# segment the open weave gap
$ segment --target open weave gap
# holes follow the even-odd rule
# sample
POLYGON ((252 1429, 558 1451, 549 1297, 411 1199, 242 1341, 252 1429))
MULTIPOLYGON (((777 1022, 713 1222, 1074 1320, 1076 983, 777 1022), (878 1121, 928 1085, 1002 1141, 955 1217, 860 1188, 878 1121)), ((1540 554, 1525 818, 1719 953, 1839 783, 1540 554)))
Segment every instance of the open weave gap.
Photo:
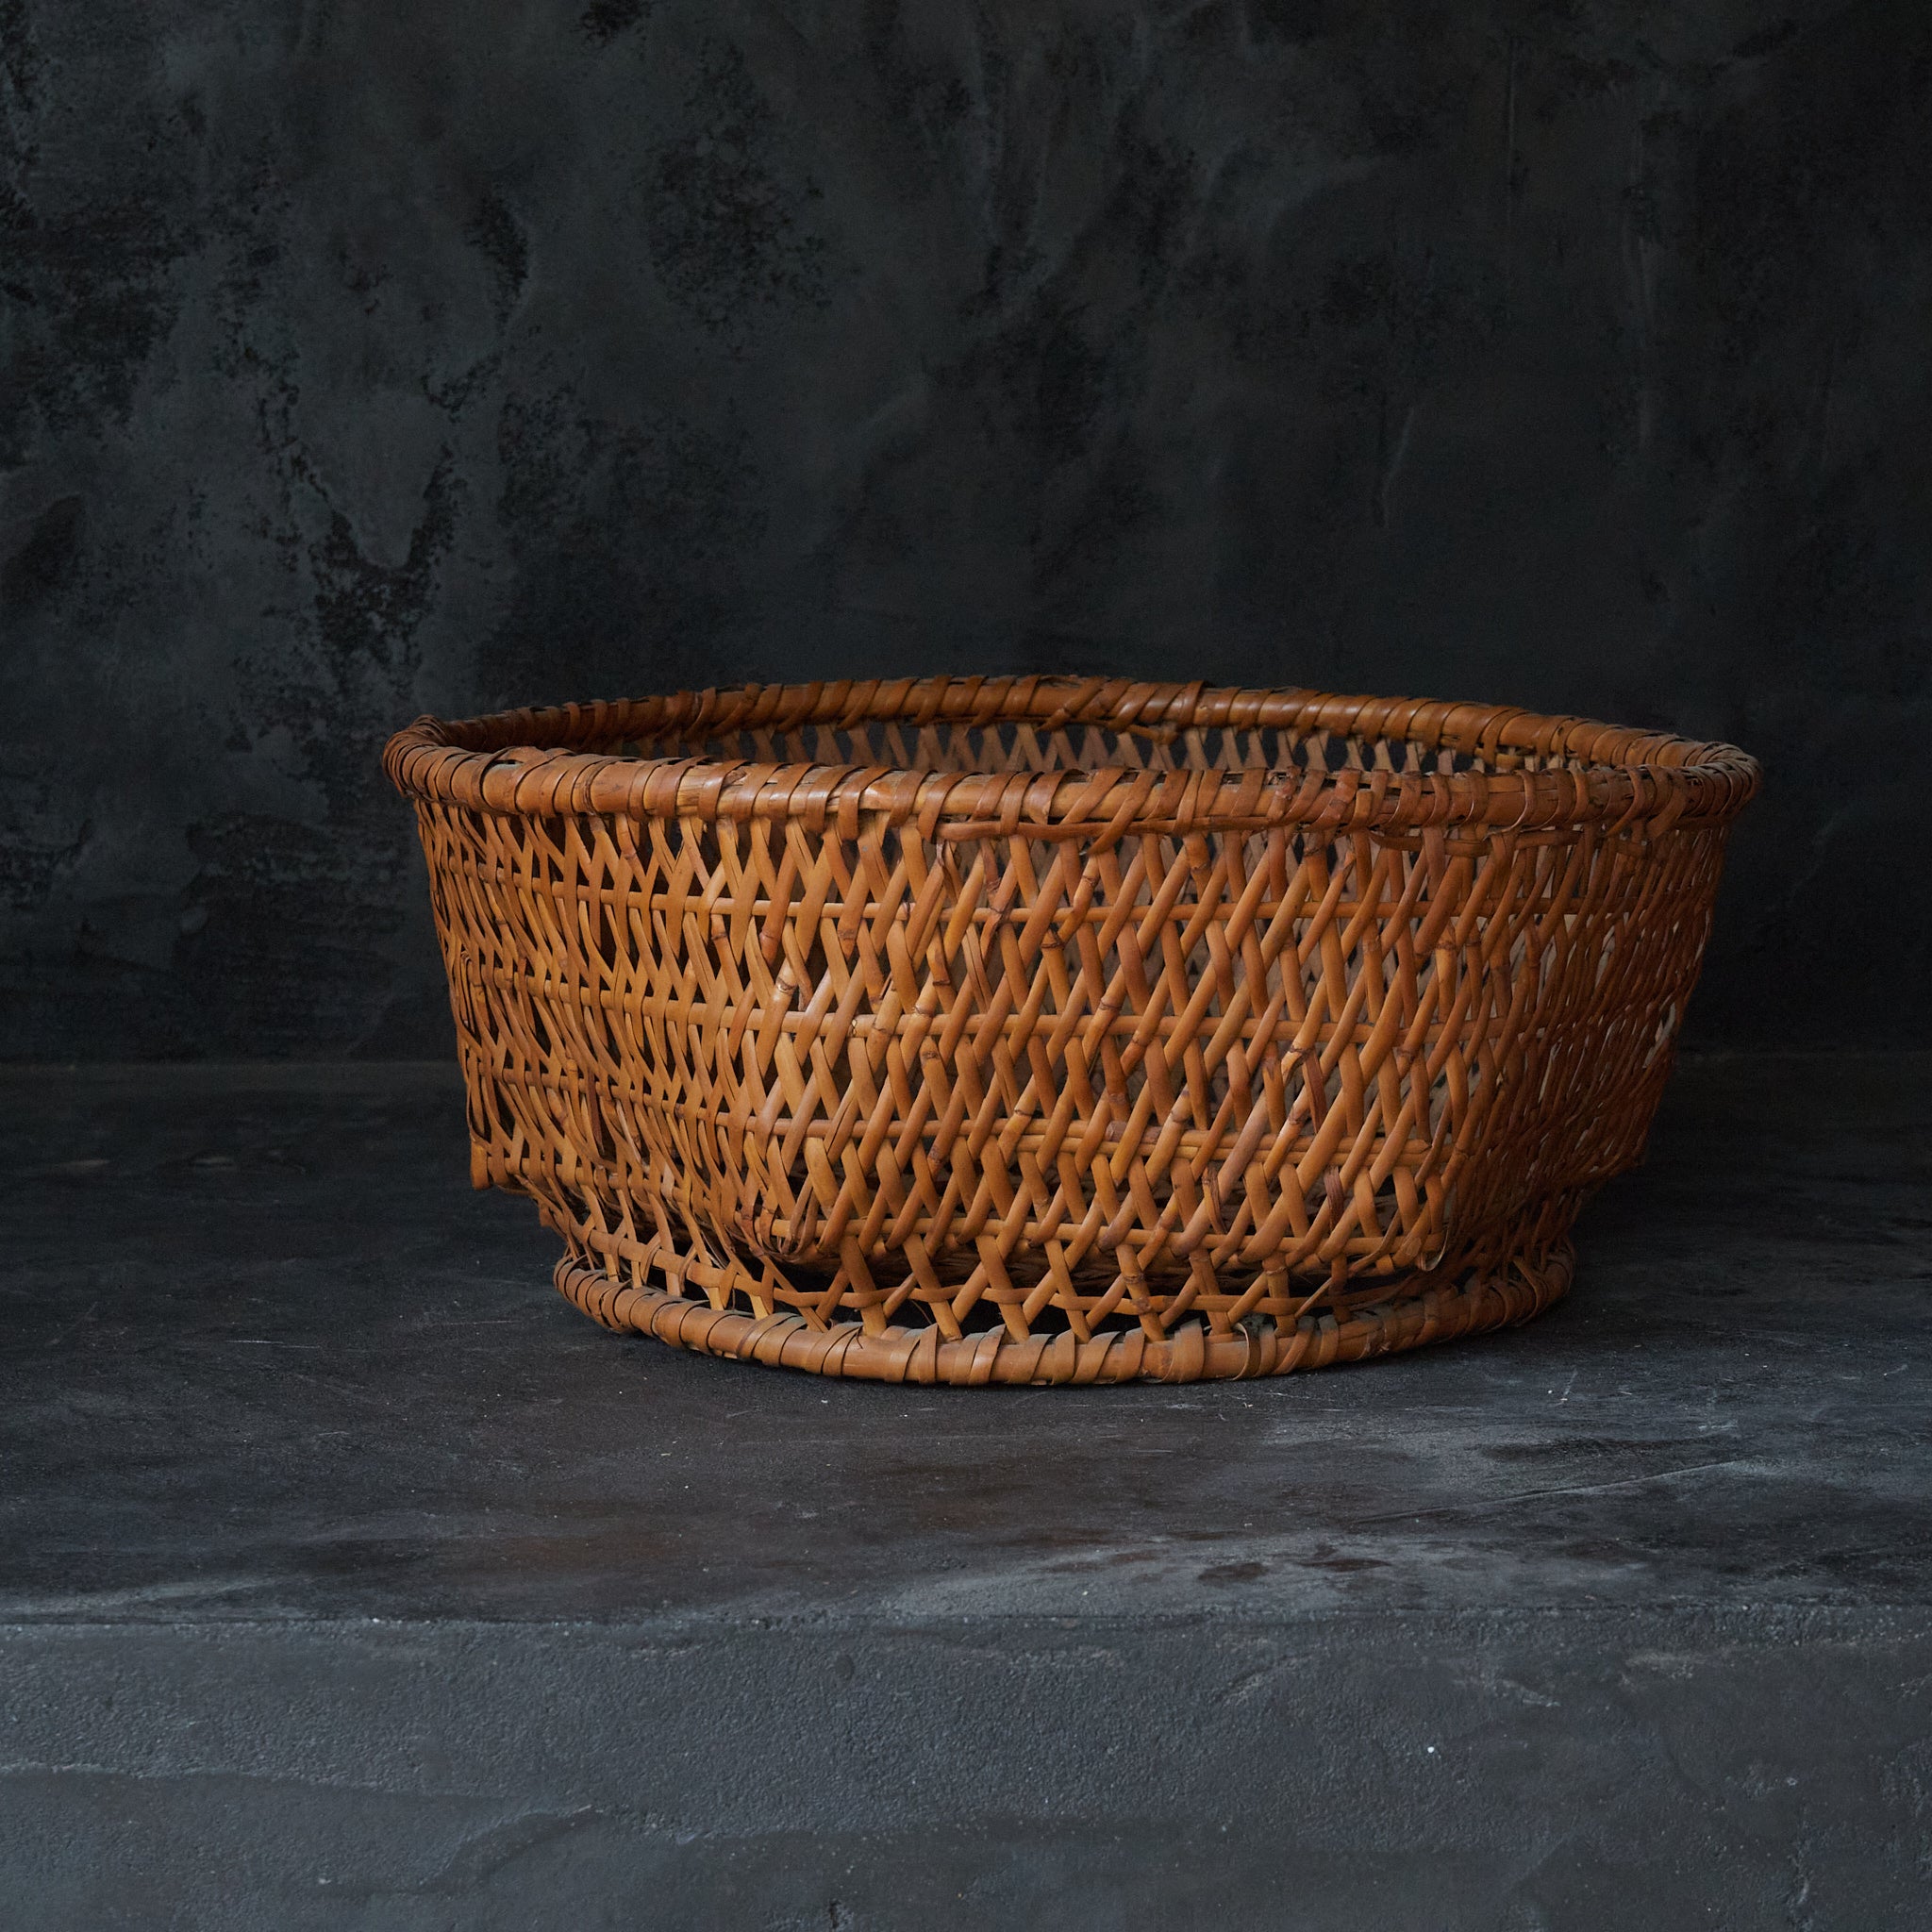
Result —
POLYGON ((1700 959, 1728 824, 1757 786, 1756 765, 1736 750, 1480 707, 1025 677, 751 689, 415 726, 391 742, 389 770, 417 805, 468 1089, 475 1179, 532 1194, 573 1255, 622 1289, 737 1319, 991 1351, 1020 1344, 1170 1350, 1194 1326, 1211 1352, 1318 1324, 1409 1323, 1461 1333, 1560 1246, 1588 1194, 1639 1158, 1700 959))

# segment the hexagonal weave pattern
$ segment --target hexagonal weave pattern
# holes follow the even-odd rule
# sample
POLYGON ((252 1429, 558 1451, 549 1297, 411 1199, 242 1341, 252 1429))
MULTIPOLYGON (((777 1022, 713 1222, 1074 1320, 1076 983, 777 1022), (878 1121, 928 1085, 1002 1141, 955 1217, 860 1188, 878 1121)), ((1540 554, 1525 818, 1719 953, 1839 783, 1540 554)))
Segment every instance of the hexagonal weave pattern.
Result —
POLYGON ((831 1374, 967 1385, 1259 1375, 1388 1352, 1527 1319, 1568 1288, 1571 1223, 1592 1189, 1639 1158, 1707 937, 1727 825, 1757 789, 1757 765, 1736 749, 1485 706, 1023 676, 856 682, 705 692, 411 725, 389 743, 386 769, 418 811, 467 1083, 475 1181, 528 1193, 567 1245, 558 1286, 596 1319, 690 1347, 831 1374))

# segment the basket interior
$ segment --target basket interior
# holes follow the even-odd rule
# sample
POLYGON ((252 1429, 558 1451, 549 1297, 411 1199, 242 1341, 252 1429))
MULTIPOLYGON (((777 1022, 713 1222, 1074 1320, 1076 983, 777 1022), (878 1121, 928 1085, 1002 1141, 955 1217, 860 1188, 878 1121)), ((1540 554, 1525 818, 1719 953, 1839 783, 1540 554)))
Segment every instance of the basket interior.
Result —
POLYGON ((640 758, 697 758, 733 762, 871 767, 950 774, 1116 770, 1357 770, 1449 774, 1585 768, 1588 758, 1502 749, 1491 756, 1418 739, 1394 739, 1327 731, 1299 732, 1278 726, 1138 729, 1085 723, 1054 726, 1023 719, 985 723, 944 719, 924 723, 887 717, 735 730, 694 737, 676 732, 610 740, 588 748, 640 758))

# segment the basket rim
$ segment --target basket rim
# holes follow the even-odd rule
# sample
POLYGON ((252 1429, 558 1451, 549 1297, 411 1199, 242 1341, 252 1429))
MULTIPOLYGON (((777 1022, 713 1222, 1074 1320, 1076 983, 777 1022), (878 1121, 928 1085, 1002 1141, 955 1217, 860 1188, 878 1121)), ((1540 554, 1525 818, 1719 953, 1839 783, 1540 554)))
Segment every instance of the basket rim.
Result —
POLYGON ((1758 791, 1759 764, 1738 747, 1500 706, 1112 678, 1030 675, 853 680, 702 689, 640 699, 512 709, 450 722, 426 713, 391 736, 383 767, 404 796, 503 816, 624 815, 633 818, 793 818, 855 838, 865 819, 918 824, 928 838, 1114 836, 1300 825, 1337 830, 1420 830, 1455 824, 1509 831, 1598 824, 1656 833, 1680 822, 1728 822, 1758 791), (593 752, 581 747, 608 740, 741 729, 942 721, 967 724, 1095 725, 1169 740, 1190 729, 1263 728, 1419 741, 1485 759, 1576 758, 1584 767, 1424 774, 1378 770, 1059 768, 1042 773, 948 773, 883 766, 593 752))

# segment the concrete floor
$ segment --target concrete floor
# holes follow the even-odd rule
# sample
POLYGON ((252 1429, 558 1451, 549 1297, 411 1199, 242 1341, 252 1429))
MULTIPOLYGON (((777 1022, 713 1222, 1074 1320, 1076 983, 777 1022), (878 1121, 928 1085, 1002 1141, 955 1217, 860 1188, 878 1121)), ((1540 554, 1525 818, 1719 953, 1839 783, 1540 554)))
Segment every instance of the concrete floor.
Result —
POLYGON ((1932 1458, 1924 1286, 1932 1277, 1932 1061, 1782 1058, 1687 1061, 1641 1173, 1609 1189, 1583 1223, 1576 1295, 1528 1329, 1315 1377, 1190 1389, 907 1391, 708 1360, 596 1330, 548 1288, 554 1247, 526 1203, 469 1192, 454 1076, 419 1066, 0 1070, 0 1924, 44 1928, 510 1928, 1290 1927, 1329 1932, 1645 1926, 1907 1928, 1932 1924, 1932 1458))

